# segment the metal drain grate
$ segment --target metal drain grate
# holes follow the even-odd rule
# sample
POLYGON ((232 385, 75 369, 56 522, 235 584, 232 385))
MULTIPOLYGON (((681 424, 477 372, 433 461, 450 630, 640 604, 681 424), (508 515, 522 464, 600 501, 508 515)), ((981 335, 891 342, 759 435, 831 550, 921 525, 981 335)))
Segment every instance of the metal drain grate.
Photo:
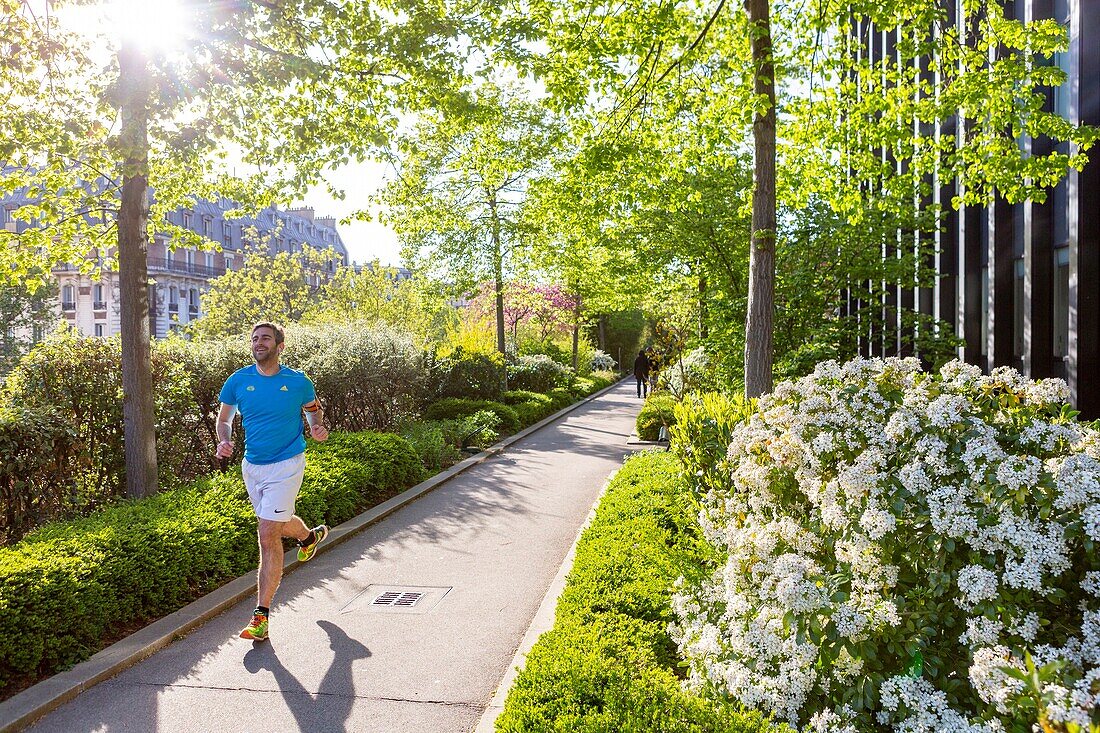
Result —
POLYGON ((373 606, 383 606, 408 608, 412 607, 422 598, 424 594, 419 592, 405 592, 390 591, 380 594, 372 603, 373 606))
POLYGON ((447 587, 383 584, 371 584, 362 590, 341 609, 341 613, 358 612, 393 614, 423 614, 431 612, 453 588, 447 587))

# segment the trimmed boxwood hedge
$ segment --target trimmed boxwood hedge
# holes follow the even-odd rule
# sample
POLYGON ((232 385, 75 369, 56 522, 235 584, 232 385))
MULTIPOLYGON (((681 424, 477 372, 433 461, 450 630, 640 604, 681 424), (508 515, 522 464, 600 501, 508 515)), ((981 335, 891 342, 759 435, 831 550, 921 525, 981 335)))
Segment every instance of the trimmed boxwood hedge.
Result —
POLYGON ((521 425, 519 417, 514 408, 496 401, 448 397, 437 401, 427 406, 424 412, 424 418, 434 420, 454 419, 468 416, 480 411, 489 411, 495 413, 500 419, 500 431, 504 434, 514 433, 520 429, 521 425))
MULTIPOLYGON (((257 563, 256 521, 238 468, 173 491, 107 508, 83 519, 46 525, 11 547, 0 549, 0 689, 51 674, 88 657, 100 648, 104 637, 166 614, 232 578, 254 569, 257 563)), ((304 482, 295 510, 308 523, 337 524, 417 483, 424 475, 420 460, 409 444, 397 435, 368 432, 332 435, 327 443, 310 445, 304 482)))
POLYGON ((590 527, 582 534, 568 583, 557 605, 555 625, 536 642, 506 699, 503 712, 496 721, 496 730, 505 733, 582 732, 741 733, 788 730, 783 726, 774 726, 756 712, 747 712, 726 701, 705 698, 682 688, 674 647, 665 630, 674 616, 669 601, 675 579, 705 566, 707 549, 700 539, 675 457, 667 452, 640 454, 628 460, 609 486, 590 527))

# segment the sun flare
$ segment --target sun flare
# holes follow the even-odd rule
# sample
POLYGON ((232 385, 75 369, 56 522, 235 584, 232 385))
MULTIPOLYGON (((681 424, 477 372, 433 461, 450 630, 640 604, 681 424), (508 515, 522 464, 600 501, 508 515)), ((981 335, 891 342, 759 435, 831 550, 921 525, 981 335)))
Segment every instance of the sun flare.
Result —
POLYGON ((180 50, 183 46, 189 29, 188 16, 182 3, 178 0, 111 0, 107 7, 110 25, 121 39, 135 43, 149 52, 170 52, 180 50))

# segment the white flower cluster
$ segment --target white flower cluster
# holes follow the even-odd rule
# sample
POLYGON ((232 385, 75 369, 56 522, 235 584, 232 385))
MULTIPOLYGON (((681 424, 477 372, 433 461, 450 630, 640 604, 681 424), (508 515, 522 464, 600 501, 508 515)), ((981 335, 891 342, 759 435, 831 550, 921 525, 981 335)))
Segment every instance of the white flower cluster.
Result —
POLYGON ((712 685, 743 702, 815 731, 856 731, 888 724, 898 731, 1002 731, 1001 722, 971 722, 980 718, 1018 724, 1023 695, 1052 702, 1048 718, 1074 722, 1094 715, 1100 671, 1100 558, 1083 543, 1100 542, 1100 432, 1061 413, 1069 392, 1060 380, 1031 381, 1004 367, 986 376, 974 366, 952 361, 936 375, 923 373, 916 359, 859 360, 821 363, 810 376, 778 385, 749 420, 735 429, 727 456, 732 474, 727 492, 704 495, 701 522, 707 540, 725 552, 726 563, 708 584, 682 587, 674 603, 678 618, 670 630, 692 667, 692 683, 712 685), (1033 691, 1003 669, 1020 667, 1027 651, 1038 660, 1059 661, 1057 673, 1033 691), (850 702, 851 685, 865 681, 870 666, 883 679, 874 708, 850 702), (949 675, 969 681, 969 693, 949 697, 935 685, 949 675), (1066 642, 1067 617, 1057 619, 1058 633, 1048 631, 1067 603, 1080 622, 1066 642))

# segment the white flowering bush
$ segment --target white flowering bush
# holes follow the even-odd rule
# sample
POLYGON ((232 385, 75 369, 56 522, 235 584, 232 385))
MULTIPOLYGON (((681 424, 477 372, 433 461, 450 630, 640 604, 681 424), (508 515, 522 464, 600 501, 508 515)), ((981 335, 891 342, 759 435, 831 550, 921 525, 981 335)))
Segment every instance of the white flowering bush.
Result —
POLYGON ((595 349, 592 353, 589 362, 588 372, 605 371, 612 371, 616 368, 617 363, 611 355, 599 349, 595 349))
POLYGON ((733 430, 728 456, 732 479, 700 496, 703 531, 725 561, 709 580, 681 585, 671 632, 691 666, 690 683, 711 688, 811 731, 1100 731, 1100 429, 1080 422, 1065 403, 1069 393, 1061 380, 1031 381, 1006 368, 985 376, 975 367, 953 361, 936 374, 923 373, 914 358, 821 363, 807 378, 782 383, 759 403, 759 411, 733 430))

